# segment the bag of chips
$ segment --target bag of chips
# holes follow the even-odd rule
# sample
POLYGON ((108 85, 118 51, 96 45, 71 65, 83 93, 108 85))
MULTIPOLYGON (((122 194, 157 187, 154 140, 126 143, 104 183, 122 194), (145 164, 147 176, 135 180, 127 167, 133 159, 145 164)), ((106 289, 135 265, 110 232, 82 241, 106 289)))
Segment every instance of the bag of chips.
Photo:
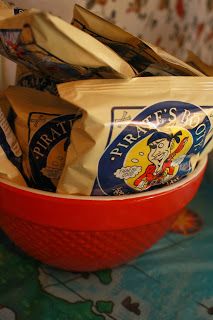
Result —
POLYGON ((162 76, 166 75, 181 76, 201 76, 203 74, 189 65, 169 54, 163 50, 153 45, 134 36, 100 17, 78 5, 75 5, 74 10, 73 21, 72 24, 91 35, 98 40, 108 46, 113 50, 121 57, 125 60, 137 71, 138 75, 145 76, 162 76))
POLYGON ((24 64, 28 68, 56 82, 63 82, 71 80, 94 78, 129 78, 135 75, 133 69, 121 58, 117 54, 94 38, 84 32, 55 16, 32 9, 16 16, 6 19, 0 21, 0 54, 4 55, 15 62, 24 64))
MULTIPOLYGON (((0 90, 4 90, 8 85, 8 83, 14 83, 16 68, 15 64, 10 61, 9 61, 4 57, 0 54, 0 90)), ((0 0, 0 20, 2 20, 13 16, 22 12, 23 12, 23 9, 18 8, 11 5, 5 1, 0 0)))
POLYGON ((55 191, 59 179, 64 166, 67 149, 70 143, 70 134, 73 123, 80 115, 78 108, 63 100, 50 94, 31 89, 18 87, 10 87, 4 92, 10 103, 13 110, 15 133, 23 152, 23 163, 24 171, 29 180, 29 186, 48 191, 55 191))
POLYGON ((5 98, 2 94, 0 97, 0 177, 11 181, 23 186, 26 186, 26 184, 22 174, 23 174, 22 161, 22 152, 18 142, 6 118, 7 110, 7 100, 5 103, 5 98))
POLYGON ((204 151, 210 144, 213 132, 213 78, 203 77, 144 77, 128 80, 92 80, 72 82, 57 86, 61 97, 78 106, 83 110, 83 117, 74 123, 71 137, 72 143, 68 150, 66 164, 58 186, 58 192, 62 193, 82 195, 117 195, 130 194, 152 189, 167 184, 175 183, 193 171, 204 151))
POLYGON ((197 56, 191 51, 188 51, 188 56, 186 60, 186 62, 195 68, 200 71, 207 76, 213 76, 213 66, 208 65, 205 63, 197 56))

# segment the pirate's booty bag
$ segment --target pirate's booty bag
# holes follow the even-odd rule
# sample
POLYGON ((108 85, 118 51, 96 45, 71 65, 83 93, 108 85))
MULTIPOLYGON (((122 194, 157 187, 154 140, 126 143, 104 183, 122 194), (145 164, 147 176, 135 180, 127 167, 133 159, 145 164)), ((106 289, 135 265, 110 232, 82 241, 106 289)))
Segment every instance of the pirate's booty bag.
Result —
POLYGON ((73 25, 83 30, 114 50, 120 56, 130 64, 136 71, 138 75, 145 76, 155 75, 156 76, 172 75, 177 76, 199 76, 204 74, 189 65, 169 54, 163 50, 151 44, 136 37, 98 16, 97 16, 79 5, 75 5, 73 19, 73 25))
POLYGON ((8 122, 6 117, 7 113, 5 106, 7 102, 5 104, 5 98, 1 94, 0 99, 0 177, 11 181, 20 184, 18 185, 27 186, 23 176, 24 175, 23 171, 22 162, 22 152, 19 144, 8 122))
POLYGON ((59 85, 58 89, 61 97, 79 106, 83 111, 83 117, 74 123, 71 137, 72 143, 68 150, 66 164, 58 186, 58 192, 63 193, 83 195, 117 195, 137 193, 166 184, 174 183, 193 171, 201 155, 209 144, 212 134, 213 110, 213 78, 201 77, 146 77, 127 80, 93 80, 73 82, 59 85))
MULTIPOLYGON (((16 85, 25 87, 34 88, 38 90, 50 92, 51 93, 57 95, 57 90, 56 86, 57 82, 52 79, 48 77, 44 77, 44 75, 33 69, 33 70, 28 68, 24 65, 22 64, 18 64, 17 66, 16 81, 16 85)), ((22 14, 23 10, 21 9, 15 8, 6 3, 5 3, 0 0, 0 18, 1 20, 15 15, 21 12, 22 14)), ((1 78, 0 81, 4 81, 1 78)), ((1 55, 0 58, 1 60, 1 55)), ((1 69, 0 72, 1 74, 1 69)))
POLYGON ((94 78, 126 78, 133 77, 135 74, 131 66, 109 48, 91 36, 66 22, 55 16, 33 9, 16 16, 5 19, 0 21, 0 54, 4 55, 15 62, 24 64, 27 67, 56 82, 63 82, 71 80, 94 78))
MULTIPOLYGON (((56 87, 57 81, 55 81, 49 77, 46 77, 41 73, 32 69, 27 68, 24 64, 18 64, 17 66, 16 81, 16 85, 25 87, 34 88, 38 90, 50 92, 51 93, 57 95, 57 89, 56 87)), ((0 19, 4 19, 23 12, 23 10, 21 9, 9 7, 9 4, 8 7, 4 7, 4 10, 0 9, 0 19)), ((1 1, 0 4, 1 6, 1 1)))
POLYGON ((80 115, 78 108, 63 100, 48 93, 44 93, 33 89, 17 87, 10 87, 5 93, 13 109, 13 113, 15 133, 23 151, 23 162, 24 170, 30 181, 30 186, 39 189, 49 191, 55 191, 59 179, 65 163, 66 153, 70 140, 70 134, 73 123, 80 115))

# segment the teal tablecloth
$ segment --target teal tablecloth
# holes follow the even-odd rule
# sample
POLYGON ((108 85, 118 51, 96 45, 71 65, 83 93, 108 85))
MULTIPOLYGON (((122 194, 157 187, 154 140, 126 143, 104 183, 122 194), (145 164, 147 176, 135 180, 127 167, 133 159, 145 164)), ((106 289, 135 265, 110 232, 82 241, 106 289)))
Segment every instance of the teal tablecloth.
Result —
POLYGON ((198 214, 188 213, 182 216, 174 229, 183 234, 170 233, 145 254, 137 259, 119 268, 90 274, 80 274, 61 271, 45 266, 23 254, 1 233, 0 238, 0 320, 120 320, 213 320, 213 185, 204 182, 197 196, 191 204, 190 209, 198 214))

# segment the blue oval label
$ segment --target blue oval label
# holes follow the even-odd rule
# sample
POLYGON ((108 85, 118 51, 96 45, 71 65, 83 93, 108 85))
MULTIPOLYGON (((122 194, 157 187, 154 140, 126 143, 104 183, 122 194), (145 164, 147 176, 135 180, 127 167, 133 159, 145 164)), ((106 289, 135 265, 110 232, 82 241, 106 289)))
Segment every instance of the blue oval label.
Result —
POLYGON ((32 179, 31 184, 33 187, 48 191, 55 191, 65 163, 67 149, 70 143, 70 135, 73 123, 79 116, 74 114, 68 115, 50 115, 42 113, 31 113, 29 119, 29 126, 33 127, 39 126, 39 123, 43 121, 43 116, 47 118, 50 117, 50 120, 48 121, 32 134, 32 138, 30 138, 31 134, 29 127, 29 161, 32 179))
MULTIPOLYGON (((176 101, 168 101, 155 104, 147 108, 143 107, 117 107, 113 109, 124 109, 124 112, 127 125, 111 143, 109 137, 109 143, 104 153, 99 162, 98 169, 98 176, 92 194, 95 195, 119 195, 136 193, 150 189, 162 185, 176 182, 191 172, 197 156, 201 153, 205 146, 206 141, 206 137, 211 127, 210 121, 208 117, 201 107, 188 103, 176 101), (137 109, 137 114, 135 118, 128 117, 128 109, 137 109)), ((113 128, 117 125, 114 118, 110 135, 113 136, 113 128)))

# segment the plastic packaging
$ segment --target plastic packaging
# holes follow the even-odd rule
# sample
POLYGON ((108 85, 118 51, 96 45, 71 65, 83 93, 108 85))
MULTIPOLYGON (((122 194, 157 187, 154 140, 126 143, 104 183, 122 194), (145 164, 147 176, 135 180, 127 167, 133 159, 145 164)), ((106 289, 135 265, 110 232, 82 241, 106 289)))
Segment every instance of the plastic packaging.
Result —
POLYGON ((15 133, 23 151, 23 165, 25 173, 28 177, 30 186, 39 189, 49 191, 55 191, 59 179, 65 163, 66 153, 70 140, 70 134, 73 123, 80 116, 78 108, 59 98, 52 95, 28 88, 15 87, 11 87, 4 92, 10 103, 14 113, 14 121, 15 133))
POLYGON ((210 151, 212 146, 213 102, 213 77, 150 77, 127 80, 92 80, 67 83, 57 86, 61 97, 79 106, 83 111, 83 117, 74 124, 71 137, 72 144, 68 150, 66 165, 58 186, 58 192, 63 193, 83 195, 118 195, 136 193, 167 184, 175 183, 192 172, 200 159, 205 154, 205 150, 210 151))

